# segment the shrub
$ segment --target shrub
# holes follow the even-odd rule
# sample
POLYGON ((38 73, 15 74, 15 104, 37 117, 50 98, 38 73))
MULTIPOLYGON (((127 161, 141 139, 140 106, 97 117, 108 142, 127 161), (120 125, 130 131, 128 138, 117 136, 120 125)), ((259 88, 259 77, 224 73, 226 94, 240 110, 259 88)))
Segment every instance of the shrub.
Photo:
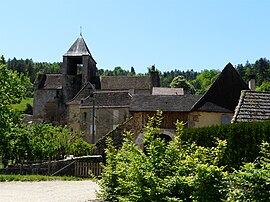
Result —
POLYGON ((215 126, 199 128, 190 128, 184 130, 182 138, 187 144, 195 142, 198 145, 206 147, 211 147, 215 145, 213 143, 216 137, 223 140, 227 140, 227 149, 222 160, 221 160, 219 165, 226 166, 228 170, 238 169, 242 166, 244 162, 253 162, 259 154, 260 148, 262 141, 270 142, 270 121, 265 122, 260 122, 242 123, 225 125, 219 126, 215 126))
POLYGON ((187 144, 183 143, 181 137, 183 134, 183 124, 178 122, 177 125, 177 134, 174 141, 167 143, 157 136, 160 132, 159 128, 162 118, 160 111, 156 117, 150 118, 146 128, 144 144, 145 146, 144 151, 140 150, 133 142, 131 137, 131 133, 126 133, 123 145, 118 152, 113 145, 111 139, 108 140, 108 148, 106 149, 107 157, 107 163, 102 174, 102 178, 100 181, 101 190, 99 196, 107 201, 190 201, 194 200, 199 201, 220 201, 225 198, 227 193, 225 188, 226 184, 224 180, 226 175, 222 167, 218 166, 219 162, 223 155, 226 147, 226 141, 216 140, 217 147, 208 148, 194 144, 187 144))

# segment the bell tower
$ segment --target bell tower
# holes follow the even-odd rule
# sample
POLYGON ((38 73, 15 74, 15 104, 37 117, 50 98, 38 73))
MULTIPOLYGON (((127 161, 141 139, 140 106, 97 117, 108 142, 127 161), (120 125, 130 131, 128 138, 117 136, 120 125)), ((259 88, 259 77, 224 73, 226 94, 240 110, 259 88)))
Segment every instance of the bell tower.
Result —
POLYGON ((69 101, 78 93, 82 86, 88 82, 95 83, 94 79, 96 78, 96 62, 93 58, 81 34, 69 49, 63 56, 63 74, 62 72, 63 80, 63 99, 64 103, 69 101))

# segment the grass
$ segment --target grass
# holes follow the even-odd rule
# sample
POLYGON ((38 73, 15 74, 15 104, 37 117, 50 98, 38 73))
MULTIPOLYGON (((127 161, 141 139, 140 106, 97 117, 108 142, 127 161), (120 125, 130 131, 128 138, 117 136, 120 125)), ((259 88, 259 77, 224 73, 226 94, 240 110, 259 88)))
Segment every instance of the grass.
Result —
POLYGON ((33 105, 33 98, 25 98, 27 99, 23 99, 21 103, 17 104, 15 104, 11 105, 13 109, 15 109, 19 111, 24 111, 26 109, 26 105, 27 103, 31 105, 32 107, 33 105))
POLYGON ((1 175, 0 173, 0 182, 13 181, 52 181, 56 180, 67 181, 77 181, 86 180, 90 180, 90 178, 83 178, 67 176, 53 176, 35 175, 1 175))

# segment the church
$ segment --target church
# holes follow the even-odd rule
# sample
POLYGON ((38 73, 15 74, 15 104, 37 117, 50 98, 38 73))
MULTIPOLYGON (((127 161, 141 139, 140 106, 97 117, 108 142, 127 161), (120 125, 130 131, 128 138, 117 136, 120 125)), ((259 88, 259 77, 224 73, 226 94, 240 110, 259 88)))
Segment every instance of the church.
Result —
POLYGON ((160 83, 158 73, 154 71, 148 76, 101 76, 97 75, 97 63, 91 54, 87 45, 81 33, 73 44, 63 56, 62 74, 48 74, 44 73, 39 75, 35 83, 33 115, 33 119, 58 125, 67 125, 70 130, 75 132, 82 131, 85 136, 85 140, 89 143, 94 143, 105 134, 114 129, 119 124, 123 123, 130 117, 129 108, 131 97, 135 94, 152 94, 152 87, 159 87, 160 83))

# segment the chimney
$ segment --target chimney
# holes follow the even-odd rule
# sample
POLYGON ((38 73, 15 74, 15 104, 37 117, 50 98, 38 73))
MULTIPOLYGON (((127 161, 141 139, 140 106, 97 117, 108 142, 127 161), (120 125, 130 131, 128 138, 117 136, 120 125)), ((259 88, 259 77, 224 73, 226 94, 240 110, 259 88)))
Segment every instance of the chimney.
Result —
POLYGON ((249 88, 251 91, 255 91, 256 87, 256 84, 255 75, 250 75, 249 77, 249 81, 248 86, 249 84, 249 88))
POLYGON ((155 65, 155 64, 153 65, 152 66, 149 72, 150 74, 152 85, 152 87, 160 87, 160 81, 159 72, 156 70, 155 65))

